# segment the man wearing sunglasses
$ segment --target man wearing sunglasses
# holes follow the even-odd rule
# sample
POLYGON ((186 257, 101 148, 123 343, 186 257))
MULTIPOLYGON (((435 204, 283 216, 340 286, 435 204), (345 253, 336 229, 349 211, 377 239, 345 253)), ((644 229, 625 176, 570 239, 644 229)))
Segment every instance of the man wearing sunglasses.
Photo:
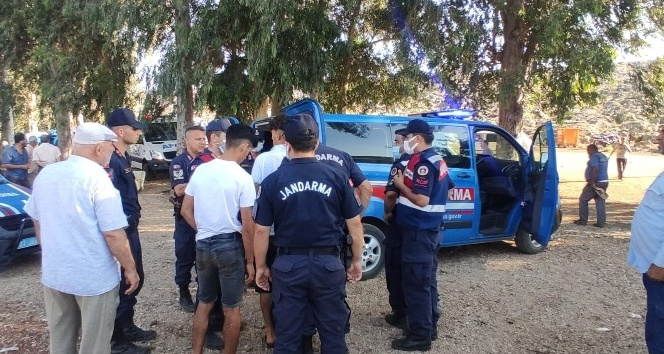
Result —
POLYGON ((129 241, 131 252, 136 264, 136 269, 141 279, 135 292, 129 295, 124 294, 127 286, 124 280, 124 268, 121 273, 122 279, 120 287, 120 300, 117 310, 112 342, 112 353, 133 354, 141 354, 149 352, 149 348, 135 345, 131 342, 153 340, 156 336, 155 330, 143 330, 134 324, 134 307, 137 302, 136 298, 144 283, 144 273, 142 261, 142 252, 138 229, 141 208, 138 199, 138 193, 135 182, 135 178, 131 165, 131 161, 127 151, 128 146, 136 143, 141 135, 141 131, 147 128, 146 124, 137 121, 133 112, 126 108, 117 108, 107 118, 107 124, 118 137, 118 141, 114 143, 115 150, 106 169, 115 187, 120 193, 124 213, 127 219, 128 226, 125 230, 129 241))

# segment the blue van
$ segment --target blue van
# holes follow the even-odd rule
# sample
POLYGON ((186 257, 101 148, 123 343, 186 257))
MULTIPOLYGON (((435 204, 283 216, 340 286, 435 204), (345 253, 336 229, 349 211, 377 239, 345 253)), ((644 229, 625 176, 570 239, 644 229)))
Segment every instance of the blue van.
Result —
POLYGON ((24 209, 26 203, 30 195, 29 189, 11 183, 0 174, 0 272, 4 269, 15 256, 33 253, 40 251, 40 247, 37 239, 32 220, 27 214, 24 209))
MULTIPOLYGON (((334 114, 325 114, 317 101, 310 99, 304 99, 286 107, 281 111, 287 114, 309 113, 318 121, 322 143, 350 154, 372 184, 374 192, 363 220, 365 227, 365 246, 363 254, 363 279, 369 279, 379 274, 384 264, 383 242, 386 226, 383 217, 384 188, 394 159, 392 146, 395 131, 406 126, 410 119, 419 118, 429 122, 434 132, 433 146, 446 162, 456 187, 450 191, 443 224, 445 231, 441 233, 440 246, 445 247, 514 239, 518 249, 526 253, 533 254, 543 251, 559 225, 562 217, 559 204, 555 138, 552 123, 547 123, 537 129, 530 151, 526 151, 508 132, 496 125, 472 120, 473 111, 459 110, 418 114, 411 116, 385 116, 334 114)), ((261 122, 256 122, 257 128, 261 127, 261 122)))

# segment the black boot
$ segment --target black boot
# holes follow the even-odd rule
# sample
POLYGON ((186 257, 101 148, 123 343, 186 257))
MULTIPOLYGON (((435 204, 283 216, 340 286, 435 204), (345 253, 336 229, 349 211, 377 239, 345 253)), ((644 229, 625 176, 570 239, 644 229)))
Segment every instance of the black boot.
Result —
POLYGON ((430 337, 419 337, 412 335, 408 335, 408 336, 398 339, 392 341, 392 348, 397 350, 404 351, 429 351, 431 348, 432 342, 430 337))
POLYGON ((188 286, 180 286, 180 288, 179 303, 182 310, 186 312, 193 313, 195 309, 195 308, 188 286))
POLYGON ((146 354, 150 352, 150 348, 146 347, 139 346, 132 343, 125 338, 118 340, 111 340, 111 354, 146 354))
POLYGON ((390 313, 384 316, 385 322, 392 326, 401 329, 406 329, 407 319, 406 315, 404 311, 398 311, 398 310, 390 313))
POLYGON ((126 337, 132 342, 136 342, 147 341, 152 340, 156 338, 156 331, 152 330, 144 330, 137 326, 133 322, 127 327, 123 328, 123 331, 126 337))

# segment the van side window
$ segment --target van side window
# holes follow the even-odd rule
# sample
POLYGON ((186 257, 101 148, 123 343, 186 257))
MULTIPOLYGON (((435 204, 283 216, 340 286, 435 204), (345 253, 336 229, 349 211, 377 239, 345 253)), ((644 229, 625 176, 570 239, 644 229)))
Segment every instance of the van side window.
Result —
POLYGON ((480 131, 482 130, 474 132, 474 139, 475 153, 478 158, 483 157, 493 157, 493 158, 505 161, 520 162, 520 155, 515 146, 499 134, 492 131, 480 131))
POLYGON ((356 163, 384 163, 391 164, 394 160, 392 152, 393 138, 389 125, 386 123, 355 123, 327 122, 325 126, 326 141, 326 145, 346 152, 352 156, 356 163))
POLYGON ((470 152, 468 138, 468 132, 466 127, 458 126, 442 125, 440 126, 433 126, 434 134, 434 140, 432 144, 435 151, 443 157, 448 167, 453 168, 470 168, 470 152))

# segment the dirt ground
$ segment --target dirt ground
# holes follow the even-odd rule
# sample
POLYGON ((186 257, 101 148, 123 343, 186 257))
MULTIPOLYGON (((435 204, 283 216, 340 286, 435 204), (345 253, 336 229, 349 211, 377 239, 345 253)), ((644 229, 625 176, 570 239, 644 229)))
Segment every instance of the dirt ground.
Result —
MULTIPOLYGON (((623 182, 616 180, 615 159, 611 159, 609 173, 612 178, 608 190, 608 226, 603 229, 573 225, 572 221, 577 218, 577 199, 583 184, 583 171, 587 157, 582 150, 558 149, 558 163, 561 180, 560 190, 564 212, 563 224, 545 252, 537 255, 526 255, 518 252, 512 242, 505 242, 443 249, 439 255, 439 287, 444 315, 439 325, 439 339, 434 344, 432 353, 646 353, 644 339, 645 295, 639 274, 626 266, 630 224, 633 213, 646 188, 664 167, 664 156, 632 154, 623 182)), ((140 228, 146 273, 146 281, 137 306, 136 322, 140 325, 158 330, 158 339, 149 343, 155 353, 187 353, 190 347, 191 315, 179 310, 173 276, 174 265, 171 206, 167 201, 167 180, 148 183, 140 198, 144 210, 140 228)), ((40 281, 40 256, 34 255, 16 259, 0 277, 0 353, 48 353, 48 340, 40 281)), ((392 353, 389 342, 400 332, 385 324, 381 317, 389 311, 384 275, 375 279, 348 286, 349 302, 353 310, 352 330, 347 339, 351 353, 392 353)), ((245 328, 241 335, 239 351, 243 353, 268 353, 262 343, 262 320, 258 307, 258 295, 248 290, 242 308, 245 328)), ((591 206, 591 224, 594 211, 591 206)))

